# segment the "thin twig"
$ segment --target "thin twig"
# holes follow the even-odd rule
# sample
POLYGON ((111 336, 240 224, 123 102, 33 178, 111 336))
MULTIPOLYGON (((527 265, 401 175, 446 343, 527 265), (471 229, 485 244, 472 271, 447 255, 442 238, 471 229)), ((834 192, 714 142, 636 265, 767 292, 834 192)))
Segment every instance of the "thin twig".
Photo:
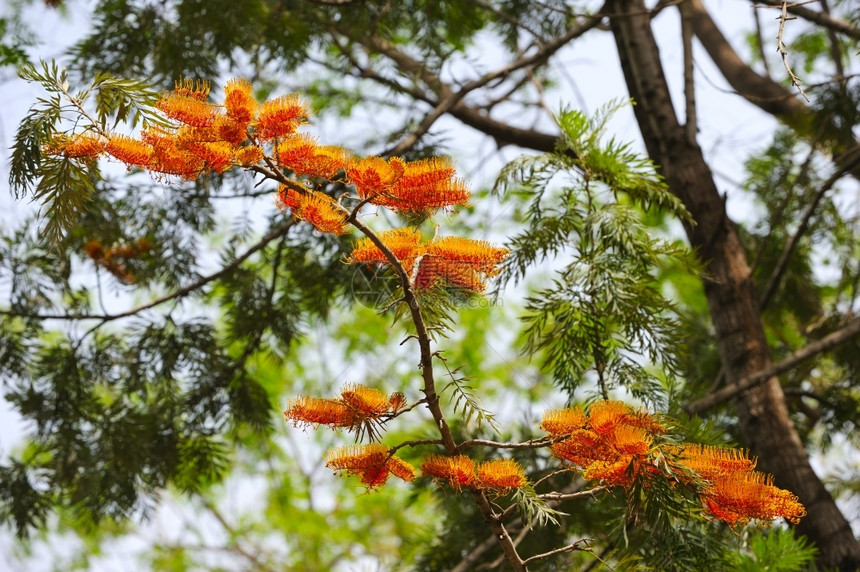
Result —
POLYGON ((779 25, 777 37, 777 49, 781 56, 785 69, 791 80, 793 86, 797 88, 799 92, 808 103, 810 99, 803 90, 799 79, 792 70, 788 62, 788 53, 783 40, 784 28, 786 21, 793 18, 789 18, 787 14, 787 0, 783 0, 781 15, 779 19, 779 25))
POLYGON ((457 446, 456 451, 458 453, 468 448, 476 446, 482 446, 500 449, 533 449, 545 447, 561 439, 557 437, 544 437, 518 443, 498 442, 482 439, 471 439, 463 442, 457 446))
MULTIPOLYGON (((860 28, 848 21, 834 17, 828 13, 807 8, 803 6, 806 2, 799 2, 797 3, 791 3, 787 5, 788 12, 826 28, 850 37, 856 40, 860 40, 860 28)), ((757 0, 757 4, 765 5, 779 8, 786 4, 783 0, 757 0)))
POLYGON ((575 551, 580 551, 593 552, 590 547, 585 547, 579 546, 583 543, 587 543, 593 539, 583 538, 571 544, 543 553, 532 556, 524 560, 525 564, 559 554, 575 551))

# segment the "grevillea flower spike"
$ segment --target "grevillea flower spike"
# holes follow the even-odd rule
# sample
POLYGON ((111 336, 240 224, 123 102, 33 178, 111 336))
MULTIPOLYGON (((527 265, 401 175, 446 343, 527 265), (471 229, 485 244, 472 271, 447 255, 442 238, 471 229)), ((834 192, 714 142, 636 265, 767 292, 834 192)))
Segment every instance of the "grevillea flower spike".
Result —
POLYGON ((338 449, 329 452, 326 457, 326 466, 336 471, 344 471, 350 474, 359 476, 361 482, 369 488, 377 488, 386 482, 390 473, 407 482, 414 480, 416 473, 414 467, 391 453, 385 445, 377 443, 361 446, 351 446, 338 449))

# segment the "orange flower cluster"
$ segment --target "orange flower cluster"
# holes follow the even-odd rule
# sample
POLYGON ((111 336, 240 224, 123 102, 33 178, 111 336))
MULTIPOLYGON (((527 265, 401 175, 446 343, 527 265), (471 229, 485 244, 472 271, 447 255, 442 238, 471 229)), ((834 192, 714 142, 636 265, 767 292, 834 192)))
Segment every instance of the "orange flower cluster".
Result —
POLYGON ((119 134, 58 136, 45 149, 46 153, 74 158, 97 157, 105 153, 132 167, 138 167, 154 173, 178 176, 191 181, 208 170, 222 173, 235 165, 249 166, 261 161, 264 155, 259 145, 274 139, 292 135, 309 113, 306 104, 296 95, 287 96, 268 101, 261 105, 254 99, 252 85, 245 80, 235 79, 226 84, 224 105, 208 103, 209 85, 202 82, 195 83, 189 80, 177 82, 174 91, 165 94, 156 104, 157 109, 174 122, 172 126, 151 126, 143 130, 139 139, 119 134))
MULTIPOLYGON (((444 237, 423 243, 417 230, 412 228, 401 228, 378 234, 379 238, 392 252, 407 272, 414 275, 414 284, 416 288, 426 289, 438 285, 445 285, 478 292, 482 292, 486 287, 486 279, 498 274, 498 266, 508 255, 508 249, 492 246, 489 242, 458 237, 444 237), (417 272, 413 272, 416 262, 419 266, 417 272)), ((388 264, 389 262, 380 249, 368 238, 361 238, 356 243, 346 262, 364 264, 388 264)))
POLYGON ((289 208, 296 219, 309 221, 315 228, 323 232, 339 235, 343 234, 347 227, 347 216, 344 210, 330 197, 326 194, 315 192, 309 189, 304 194, 292 188, 281 185, 277 197, 278 205, 282 208, 289 208))
POLYGON ((743 451, 691 444, 686 444, 678 454, 678 464, 693 470, 706 482, 701 494, 707 509, 711 514, 732 526, 745 523, 752 519, 767 520, 783 517, 796 524, 807 512, 793 493, 774 486, 772 476, 754 471, 756 460, 748 458, 743 451))
POLYGON ((355 186, 359 196, 373 204, 386 207, 398 211, 413 211, 424 212, 450 206, 467 204, 470 193, 463 180, 455 177, 455 170, 450 160, 442 158, 434 158, 408 162, 396 157, 386 161, 378 157, 369 157, 349 162, 347 169, 347 178, 355 186))
POLYGON ((661 474, 658 456, 671 467, 665 479, 681 480, 697 488, 707 510, 714 516, 733 526, 754 519, 771 520, 782 516, 795 523, 805 514, 805 510, 792 493, 773 486, 771 477, 754 471, 755 463, 743 451, 689 444, 680 447, 663 443, 660 438, 666 431, 663 425, 649 414, 617 401, 604 401, 591 404, 587 413, 580 407, 546 412, 540 427, 558 439, 551 447, 554 454, 583 469, 583 477, 590 480, 600 480, 612 486, 629 487, 638 479, 650 480, 661 474))
POLYGON ((405 405, 405 398, 402 393, 394 393, 389 396, 381 391, 358 384, 349 384, 342 389, 340 398, 329 399, 304 396, 292 399, 284 413, 286 419, 292 420, 294 424, 325 425, 335 428, 356 428, 365 423, 376 421, 385 415, 399 412, 405 405))
POLYGON ((148 239, 144 237, 129 245, 120 245, 105 249, 101 242, 97 240, 89 241, 84 247, 86 254, 98 265, 104 268, 123 283, 132 284, 137 280, 128 267, 128 261, 137 258, 151 250, 152 246, 148 239))
POLYGON ((295 134, 285 138, 278 143, 276 154, 280 164, 288 168, 298 175, 330 179, 334 178, 338 172, 346 168, 348 153, 344 148, 337 146, 321 146, 317 144, 315 139, 305 134, 295 134))
MULTIPOLYGON (((56 134, 43 150, 47 154, 82 160, 108 155, 126 164, 155 174, 193 180, 209 170, 221 174, 235 166, 251 168, 265 161, 267 168, 276 166, 291 170, 296 177, 351 184, 359 199, 397 211, 426 212, 467 202, 470 194, 463 180, 455 176, 454 166, 449 159, 434 158, 408 162, 396 157, 386 160, 378 157, 354 158, 342 147, 319 145, 315 138, 296 132, 310 114, 307 104, 296 94, 279 97, 260 103, 255 98, 252 85, 246 79, 232 79, 224 86, 224 101, 220 105, 209 102, 210 88, 209 83, 181 80, 158 100, 155 107, 169 120, 167 125, 151 125, 142 130, 139 138, 113 133, 56 134), (272 152, 267 158, 265 148, 272 152)), ((322 192, 297 183, 277 192, 280 206, 289 209, 297 219, 306 220, 322 232, 340 234, 346 231, 348 211, 322 192)), ((428 260, 418 281, 429 285, 441 278, 452 284, 475 290, 482 290, 483 280, 467 265, 428 260)))
POLYGON ((383 485, 391 473, 407 482, 414 480, 416 472, 413 466, 392 454, 386 446, 378 443, 368 445, 344 447, 329 452, 326 457, 326 466, 336 471, 345 471, 350 474, 359 476, 361 483, 370 488, 375 488, 383 485))
POLYGON ((43 148, 43 152, 49 155, 59 156, 61 155, 70 158, 93 158, 101 155, 104 151, 107 142, 104 138, 96 134, 90 133, 71 134, 70 135, 60 134, 55 134, 52 141, 43 148))
POLYGON ((527 482, 522 467, 515 461, 511 459, 500 459, 483 462, 476 467, 473 461, 468 457, 461 455, 454 456, 430 455, 421 466, 422 474, 446 482, 455 489, 463 487, 473 487, 483 490, 489 490, 500 492, 522 488, 527 482))
POLYGON ((612 401, 600 401, 592 404, 587 416, 581 408, 576 408, 547 412, 540 426, 553 436, 567 436, 552 445, 552 450, 555 455, 583 468, 585 478, 604 481, 612 485, 629 487, 649 466, 648 458, 655 436, 665 433, 665 428, 646 413, 635 410, 622 402, 612 401))

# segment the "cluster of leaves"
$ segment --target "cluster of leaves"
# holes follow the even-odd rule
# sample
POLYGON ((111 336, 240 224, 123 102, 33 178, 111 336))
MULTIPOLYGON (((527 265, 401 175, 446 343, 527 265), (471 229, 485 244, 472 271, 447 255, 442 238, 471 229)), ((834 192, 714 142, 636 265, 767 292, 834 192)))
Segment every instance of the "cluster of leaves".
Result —
POLYGON ((511 239, 511 253, 501 274, 503 282, 523 280, 530 265, 549 258, 564 260, 564 266, 556 272, 552 287, 539 289, 528 298, 526 310, 525 351, 530 355, 540 355, 559 387, 570 395, 587 380, 594 381, 600 394, 606 399, 614 389, 625 389, 640 399, 663 406, 663 379, 649 366, 657 366, 661 374, 670 378, 678 373, 678 345, 671 343, 680 333, 674 305, 661 290, 656 274, 662 266, 674 265, 693 273, 698 267, 694 257, 681 245, 651 235, 641 209, 661 209, 688 221, 688 215, 678 199, 669 193, 649 162, 614 140, 604 142, 606 121, 620 104, 611 104, 592 117, 573 110, 562 111, 558 117, 564 138, 557 153, 522 158, 509 164, 500 176, 496 191, 517 193, 529 201, 524 220, 528 228, 511 239))

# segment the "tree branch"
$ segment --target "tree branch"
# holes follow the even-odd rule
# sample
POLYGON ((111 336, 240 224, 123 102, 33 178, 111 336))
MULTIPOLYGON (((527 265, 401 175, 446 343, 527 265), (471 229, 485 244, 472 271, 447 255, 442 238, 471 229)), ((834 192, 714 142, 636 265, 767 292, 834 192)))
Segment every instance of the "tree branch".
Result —
POLYGON ((792 70, 788 62, 788 53, 783 40, 785 23, 789 19, 787 12, 787 0, 783 0, 777 36, 777 49, 780 54, 785 69, 790 79, 793 86, 797 88, 799 92, 808 103, 810 99, 803 90, 799 79, 792 70))
POLYGON ((760 384, 777 375, 794 367, 804 361, 833 348, 855 337, 860 335, 860 316, 850 320, 845 326, 821 339, 807 345, 780 362, 772 365, 757 373, 725 387, 701 399, 688 404, 684 409, 691 414, 697 414, 726 401, 747 390, 760 384))
POLYGON ((571 544, 543 553, 532 556, 524 560, 525 564, 535 561, 541 560, 555 555, 578 550, 581 551, 592 552, 591 547, 583 547, 579 544, 585 543, 587 544, 591 539, 587 538, 583 538, 571 544))
MULTIPOLYGON (((542 133, 532 130, 516 128, 493 119, 462 102, 466 95, 495 81, 504 78, 521 69, 531 69, 543 65, 559 50, 573 40, 599 25, 602 20, 600 10, 597 15, 589 17, 580 25, 572 28, 554 40, 547 43, 533 53, 525 55, 499 68, 465 84, 455 91, 422 63, 399 49, 393 44, 375 36, 363 37, 351 36, 338 29, 341 35, 366 47, 369 51, 381 54, 392 60, 403 73, 416 77, 436 95, 436 102, 429 101, 435 108, 424 120, 416 133, 423 135, 440 116, 447 112, 464 123, 489 135, 501 144, 510 143, 539 150, 550 151, 554 149, 557 136, 542 133)), ((393 155, 414 143, 417 136, 413 134, 392 150, 393 155)), ((362 75, 379 81, 382 77, 377 74, 368 77, 364 69, 362 75)), ((383 82, 390 87, 397 86, 387 79, 383 82)), ((419 99, 428 101, 425 96, 419 99)), ((413 90, 410 95, 415 95, 413 90)))
MULTIPOLYGON (((812 10, 803 6, 801 3, 792 3, 787 5, 787 11, 795 15, 831 30, 848 36, 860 41, 860 27, 840 18, 836 18, 828 13, 812 10)), ((783 4, 783 0, 755 0, 753 4, 764 5, 781 8, 783 4)))
POLYGON ((456 451, 458 453, 468 448, 475 446, 483 446, 500 449, 532 449, 545 447, 555 442, 567 437, 566 435, 561 437, 544 437, 523 442, 517 443, 510 443, 498 442, 482 439, 471 439, 463 442, 457 446, 456 451))
POLYGON ((684 87, 685 107, 685 129, 688 141, 692 144, 695 144, 697 137, 697 121, 693 56, 692 34, 693 36, 692 27, 689 21, 689 11, 681 10, 681 26, 683 50, 684 87))

